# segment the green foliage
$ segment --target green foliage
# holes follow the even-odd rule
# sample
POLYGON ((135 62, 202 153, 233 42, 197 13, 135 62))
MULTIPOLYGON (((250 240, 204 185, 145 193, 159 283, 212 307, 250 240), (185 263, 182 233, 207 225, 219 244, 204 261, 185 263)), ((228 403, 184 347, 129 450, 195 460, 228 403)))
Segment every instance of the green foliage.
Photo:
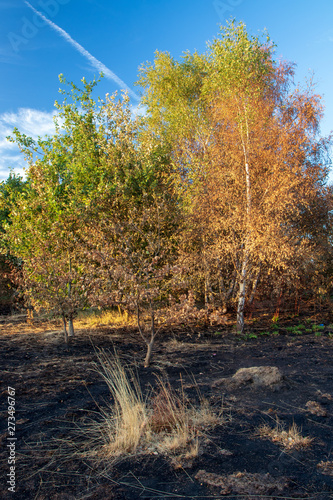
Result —
POLYGON ((6 249, 6 241, 3 237, 7 226, 11 224, 11 220, 10 215, 15 208, 18 200, 28 188, 28 182, 24 181, 22 177, 10 171, 10 174, 6 181, 2 181, 0 184, 0 233, 1 243, 6 249))
POLYGON ((249 35, 244 24, 231 22, 223 28, 204 54, 186 52, 179 62, 168 53, 156 52, 154 63, 142 66, 139 83, 143 89, 143 103, 147 109, 147 125, 153 136, 168 145, 175 168, 175 182, 185 217, 180 259, 181 265, 188 268, 186 279, 207 308, 213 304, 234 308, 237 301, 239 330, 242 330, 245 301, 255 295, 260 280, 266 279, 273 286, 275 276, 295 288, 305 275, 317 280, 322 266, 316 258, 325 250, 325 259, 329 258, 330 250, 324 241, 323 228, 329 227, 327 214, 331 196, 324 186, 327 173, 325 151, 330 141, 316 139, 321 110, 319 99, 311 89, 292 91, 293 65, 275 62, 274 57, 274 46, 267 35, 262 38, 249 35), (315 214, 318 232, 314 238, 313 218, 315 214))
MULTIPOLYGON (((289 333, 296 335, 301 335, 305 333, 315 333, 316 336, 320 336, 323 331, 325 330, 325 326, 323 325, 319 325, 313 324, 312 323, 311 328, 307 328, 304 324, 297 324, 299 325, 290 326, 286 327, 286 331, 289 333)), ((311 323, 311 320, 305 320, 308 324, 311 323)))
MULTIPOLYGON (((5 240, 12 253, 23 261, 23 275, 21 283, 28 300, 36 306, 45 308, 68 319, 72 319, 76 314, 78 309, 87 305, 87 295, 88 281, 85 273, 83 256, 78 245, 79 233, 88 216, 88 208, 98 190, 104 185, 100 170, 105 160, 100 148, 100 132, 94 120, 99 117, 91 94, 96 82, 88 83, 83 78, 83 89, 71 84, 71 92, 65 93, 66 97, 61 105, 56 103, 59 113, 56 119, 56 132, 52 137, 40 138, 36 141, 15 130, 12 140, 16 142, 28 160, 27 179, 23 189, 18 189, 19 183, 15 182, 11 204, 6 228, 5 240), (70 95, 72 102, 67 102, 70 95)), ((64 79, 60 77, 62 84, 64 79)))
MULTIPOLYGON (((142 336, 145 340, 148 316, 153 339, 164 315, 158 311, 188 295, 193 309, 196 301, 205 306, 203 313, 207 319, 215 308, 220 316, 237 309, 237 330, 243 331, 245 304, 253 304, 257 295, 262 300, 278 298, 277 312, 284 297, 298 297, 306 290, 309 297, 315 294, 328 302, 333 269, 332 236, 332 189, 325 186, 330 139, 317 139, 322 108, 311 86, 305 90, 293 89, 293 65, 274 61, 274 47, 268 36, 251 36, 243 23, 231 22, 222 28, 204 54, 186 52, 178 62, 167 52, 156 52, 154 63, 141 66, 139 83, 143 89, 142 103, 148 111, 144 117, 133 117, 128 95, 107 95, 104 100, 94 100, 93 93, 98 82, 69 83, 60 75, 62 102, 56 102, 55 134, 34 140, 15 129, 11 140, 19 146, 27 161, 27 181, 13 174, 0 187, 0 235, 3 253, 14 255, 22 266, 22 285, 30 302, 62 316, 64 320, 73 318, 81 308, 92 306, 108 307, 117 305, 136 312, 142 336)), ((247 339, 279 334, 281 327, 278 311, 266 332, 245 334, 247 339)), ((300 324, 285 329, 292 334, 320 332, 322 328, 300 324)))
POLYGON ((319 331, 323 331, 325 328, 325 326, 323 325, 313 325, 312 327, 313 331, 317 332, 319 331))
MULTIPOLYGON (((205 81, 203 92, 209 99, 213 93, 217 98, 229 96, 233 98, 245 99, 249 98, 254 101, 259 97, 272 90, 272 85, 275 79, 275 74, 273 57, 274 47, 266 33, 263 40, 249 35, 243 22, 237 24, 232 20, 225 27, 221 27, 220 34, 209 46, 209 52, 205 67, 208 77, 205 81)), ((244 118, 239 117, 243 122, 244 118)))
MULTIPOLYGON (((166 297, 161 291, 169 274, 177 227, 176 216, 179 209, 170 178, 172 168, 167 151, 162 144, 156 142, 145 128, 141 118, 132 118, 129 100, 126 94, 119 100, 116 94, 96 103, 91 96, 97 81, 89 83, 82 79, 82 89, 70 82, 68 90, 63 90, 64 100, 60 105, 57 101, 56 131, 54 135, 34 141, 15 130, 14 139, 29 161, 27 188, 18 194, 8 216, 11 223, 6 225, 5 239, 10 248, 24 263, 22 285, 28 300, 36 306, 62 316, 64 321, 74 319, 79 309, 94 305, 106 306, 119 304, 132 308, 160 301, 166 297)), ((61 83, 66 84, 65 79, 60 75, 61 83)))
POLYGON ((0 255, 0 301, 1 307, 8 311, 14 304, 15 298, 18 299, 17 292, 17 280, 20 275, 22 262, 15 253, 12 253, 6 237, 6 230, 11 224, 11 214, 17 207, 18 200, 28 188, 28 182, 24 181, 22 177, 11 172, 6 181, 0 182, 0 253, 3 255, 0 255))
POLYGON ((241 338, 245 340, 257 339, 258 337, 258 335, 253 333, 247 333, 243 335, 242 336, 241 338))

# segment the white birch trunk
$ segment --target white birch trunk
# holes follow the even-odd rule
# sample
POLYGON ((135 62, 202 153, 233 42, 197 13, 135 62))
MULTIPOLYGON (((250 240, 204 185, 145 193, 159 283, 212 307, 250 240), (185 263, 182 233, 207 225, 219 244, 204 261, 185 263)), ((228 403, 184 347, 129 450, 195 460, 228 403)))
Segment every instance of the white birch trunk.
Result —
POLYGON ((241 334, 244 329, 244 308, 245 304, 246 282, 248 270, 248 251, 246 248, 243 261, 240 280, 238 300, 237 315, 237 332, 241 334))
POLYGON ((250 222, 251 202, 251 190, 249 170, 248 164, 246 161, 245 165, 246 177, 246 182, 247 224, 246 230, 247 232, 244 251, 240 280, 239 289, 238 299, 237 318, 237 332, 241 334, 244 329, 244 309, 245 305, 246 283, 248 275, 249 248, 250 238, 250 230, 249 226, 250 222))
POLYGON ((241 139, 244 157, 245 174, 246 184, 246 236, 244 248, 244 253, 241 272, 238 298, 237 319, 237 332, 241 334, 244 329, 244 309, 245 305, 246 283, 248 276, 248 267, 250 247, 251 233, 250 225, 251 223, 251 186, 250 173, 248 161, 248 155, 249 135, 247 113, 246 104, 244 104, 244 110, 246 133, 246 142, 245 142, 242 129, 240 129, 241 139))

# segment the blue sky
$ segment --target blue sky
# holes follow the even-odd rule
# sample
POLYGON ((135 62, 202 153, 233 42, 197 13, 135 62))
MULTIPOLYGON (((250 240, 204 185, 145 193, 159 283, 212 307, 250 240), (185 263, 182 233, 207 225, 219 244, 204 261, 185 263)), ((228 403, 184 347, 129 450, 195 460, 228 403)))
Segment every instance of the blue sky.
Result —
POLYGON ((251 34, 258 34, 266 27, 271 38, 277 45, 276 56, 297 63, 296 79, 302 82, 313 73, 317 83, 316 92, 324 96, 325 115, 322 125, 322 134, 327 135, 333 128, 333 0, 277 0, 270 2, 266 0, 143 0, 139 1, 91 0, 25 0, 0 0, 0 179, 8 178, 9 166, 21 173, 24 162, 15 145, 9 144, 5 138, 15 126, 21 131, 34 137, 53 133, 54 100, 62 98, 58 93, 59 85, 58 74, 63 73, 66 79, 79 84, 82 76, 91 81, 103 68, 107 77, 99 84, 97 92, 101 97, 127 86, 131 91, 133 105, 137 104, 135 94, 140 94, 140 89, 133 85, 137 79, 139 66, 146 61, 153 61, 155 50, 169 51, 173 57, 180 58, 185 50, 205 52, 207 41, 212 41, 219 31, 219 26, 232 17, 239 21, 244 21, 251 34))

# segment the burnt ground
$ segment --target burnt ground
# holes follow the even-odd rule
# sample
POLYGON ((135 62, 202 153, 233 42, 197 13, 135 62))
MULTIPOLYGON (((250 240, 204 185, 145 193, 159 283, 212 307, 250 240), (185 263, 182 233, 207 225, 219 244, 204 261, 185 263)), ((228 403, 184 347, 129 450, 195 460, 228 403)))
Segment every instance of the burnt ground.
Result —
POLYGON ((297 318, 261 335, 266 328, 248 327, 246 337, 238 338, 228 325, 198 332, 188 331, 166 332, 158 339, 151 368, 141 368, 145 350, 134 331, 105 329, 79 331, 67 349, 63 343, 59 325, 35 325, 32 330, 24 323, 3 324, 0 336, 1 396, 1 498, 30 499, 115 499, 119 500, 150 499, 240 498, 245 499, 281 498, 326 500, 333 497, 333 369, 332 362, 333 342, 331 325, 326 319, 324 328, 312 331, 310 321, 297 334, 286 326, 302 322, 297 318), (111 467, 104 463, 97 465, 72 454, 62 456, 59 450, 81 423, 97 416, 110 399, 108 387, 92 366, 96 359, 95 348, 116 349, 120 358, 137 369, 143 393, 156 384, 156 374, 167 375, 172 387, 180 387, 180 376, 188 398, 194 402, 198 397, 198 390, 218 410, 223 404, 223 417, 220 424, 202 433, 197 457, 177 464, 153 452, 130 457, 111 467), (250 382, 241 386, 214 384, 217 379, 231 377, 240 367, 277 366, 284 377, 281 385, 263 388, 250 382), (295 422, 303 435, 313 439, 305 449, 285 448, 280 444, 259 436, 258 427, 264 424, 274 427, 277 419, 288 429, 295 422), (8 386, 15 388, 16 414, 16 491, 11 494, 7 488, 8 459, 7 406, 8 386))

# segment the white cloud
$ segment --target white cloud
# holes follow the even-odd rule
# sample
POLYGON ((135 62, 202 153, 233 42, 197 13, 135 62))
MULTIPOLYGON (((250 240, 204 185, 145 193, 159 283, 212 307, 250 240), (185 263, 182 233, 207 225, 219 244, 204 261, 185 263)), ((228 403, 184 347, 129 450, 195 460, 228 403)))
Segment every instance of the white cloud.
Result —
POLYGON ((47 112, 29 108, 20 108, 16 113, 12 112, 6 112, 0 115, 0 127, 4 126, 12 128, 17 127, 22 132, 34 138, 48 134, 54 133, 55 129, 53 119, 57 111, 47 112))
POLYGON ((39 136, 52 135, 55 131, 53 119, 57 111, 47 112, 29 108, 21 108, 16 112, 7 112, 0 115, 0 180, 4 180, 8 177, 10 168, 13 168, 15 173, 23 174, 23 169, 26 163, 16 144, 10 143, 5 137, 11 136, 15 126, 21 132, 34 139, 39 136))
MULTIPOLYGON (((57 114, 56 110, 49 112, 42 111, 30 108, 21 108, 14 112, 5 112, 0 115, 0 181, 7 179, 11 168, 18 174, 24 175, 24 169, 27 165, 22 154, 19 150, 18 146, 14 143, 9 142, 5 137, 13 135, 13 130, 15 127, 22 133, 37 140, 38 136, 43 137, 47 135, 53 135, 55 132, 54 118, 57 114)), ((133 118, 137 116, 146 114, 146 107, 138 105, 131 105, 131 110, 133 118)))

